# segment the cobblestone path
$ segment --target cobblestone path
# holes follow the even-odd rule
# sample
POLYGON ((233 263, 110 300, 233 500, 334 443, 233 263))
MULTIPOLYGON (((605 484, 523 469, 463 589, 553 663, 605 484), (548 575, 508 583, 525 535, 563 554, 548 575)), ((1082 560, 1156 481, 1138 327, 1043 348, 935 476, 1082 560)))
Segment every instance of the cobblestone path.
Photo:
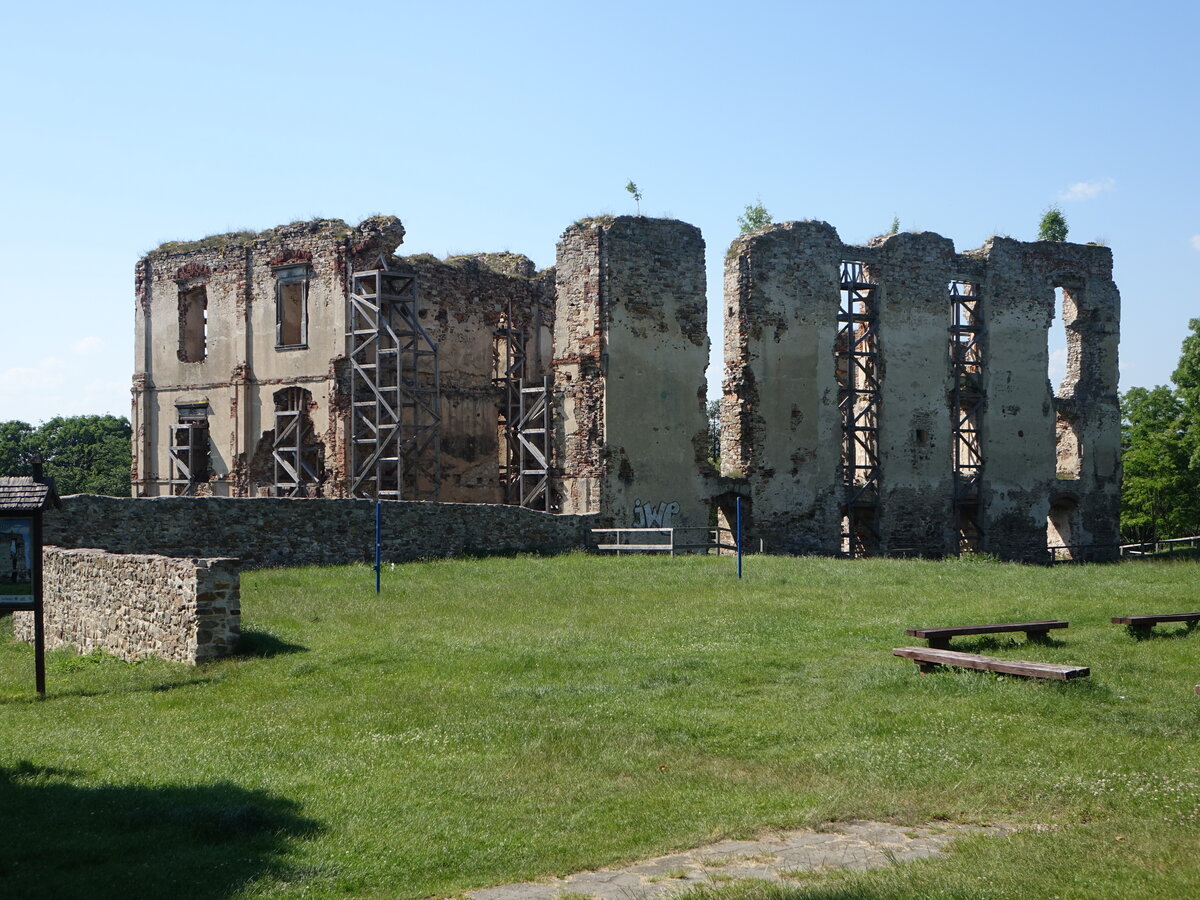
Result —
POLYGON ((947 824, 911 828, 866 821, 838 823, 823 831, 792 831, 747 841, 727 841, 632 864, 622 868, 586 872, 536 883, 521 883, 481 889, 466 894, 472 900, 555 900, 565 895, 576 900, 641 900, 645 898, 664 898, 689 886, 748 878, 787 883, 789 875, 831 869, 869 869, 909 860, 940 855, 952 840, 966 834, 1008 835, 1013 829, 1003 826, 972 826, 947 824))

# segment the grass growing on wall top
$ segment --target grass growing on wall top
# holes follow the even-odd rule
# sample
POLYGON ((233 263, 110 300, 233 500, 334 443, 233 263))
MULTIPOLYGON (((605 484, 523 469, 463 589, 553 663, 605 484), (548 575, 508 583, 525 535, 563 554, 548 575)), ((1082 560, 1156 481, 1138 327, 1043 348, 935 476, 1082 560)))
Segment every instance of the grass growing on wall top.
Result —
POLYGON ((257 571, 243 575, 246 654, 193 669, 155 661, 129 665, 104 656, 50 655, 47 701, 32 700, 32 651, 0 638, 0 817, 22 823, 0 842, 0 896, 49 896, 151 896, 448 896, 475 887, 604 865, 758 831, 860 817, 915 824, 935 820, 1053 825, 1004 839, 968 839, 948 858, 855 876, 824 875, 766 896, 907 896, 1000 896, 1188 894, 1200 881, 1194 850, 1200 787, 1198 634, 1162 629, 1163 636, 1140 642, 1107 620, 1115 614, 1194 609, 1194 562, 1044 569, 992 563, 751 558, 740 584, 729 559, 572 557, 441 561, 386 568, 381 598, 366 567, 257 571), (913 663, 891 656, 907 626, 1069 618, 1049 643, 1023 646, 1004 636, 960 640, 957 647, 1011 657, 1091 665, 1091 679, 1053 685, 958 671, 920 678, 913 663))

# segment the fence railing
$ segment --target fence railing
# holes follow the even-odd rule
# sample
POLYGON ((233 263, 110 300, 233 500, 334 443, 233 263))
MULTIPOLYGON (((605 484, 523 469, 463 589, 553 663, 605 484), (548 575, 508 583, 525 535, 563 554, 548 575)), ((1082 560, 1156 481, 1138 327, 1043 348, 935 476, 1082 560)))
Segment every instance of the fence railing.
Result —
POLYGON ((623 552, 658 552, 673 555, 680 553, 737 552, 737 547, 733 531, 727 528, 700 526, 683 526, 679 527, 644 528, 608 528, 592 529, 592 533, 598 537, 597 550, 615 552, 619 555, 623 552), (607 542, 603 541, 602 535, 610 536, 607 542))
POLYGON ((1156 541, 1134 544, 1122 545, 1120 549, 1122 558, 1138 558, 1163 555, 1169 555, 1181 550, 1193 550, 1200 546, 1200 535, 1182 538, 1156 541))

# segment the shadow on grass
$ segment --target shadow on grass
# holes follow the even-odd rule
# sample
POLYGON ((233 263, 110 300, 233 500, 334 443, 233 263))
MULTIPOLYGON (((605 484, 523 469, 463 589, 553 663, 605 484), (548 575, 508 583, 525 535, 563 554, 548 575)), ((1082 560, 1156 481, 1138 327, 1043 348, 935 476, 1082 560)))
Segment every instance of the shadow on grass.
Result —
POLYGON ((286 641, 269 631, 253 627, 243 628, 239 639, 235 656, 242 657, 254 657, 265 658, 294 653, 307 652, 308 648, 286 641))
POLYGON ((1067 642, 1047 635, 1033 635, 1028 640, 1016 637, 981 636, 965 639, 960 638, 951 645, 951 649, 965 652, 978 653, 996 650, 1015 650, 1030 645, 1059 648, 1067 646, 1067 642))
POLYGON ((192 786, 81 786, 72 783, 81 773, 20 763, 13 767, 0 767, 0 807, 9 826, 0 840, 0 897, 15 898, 189 897, 204 900, 228 897, 263 875, 288 876, 289 870, 281 858, 295 840, 320 832, 318 824, 299 815, 296 803, 271 794, 226 783, 192 786))
POLYGON ((1126 626, 1126 633, 1136 641, 1176 639, 1187 637, 1196 630, 1195 626, 1186 623, 1181 627, 1177 627, 1170 630, 1160 630, 1163 626, 1157 628, 1131 625, 1126 626))

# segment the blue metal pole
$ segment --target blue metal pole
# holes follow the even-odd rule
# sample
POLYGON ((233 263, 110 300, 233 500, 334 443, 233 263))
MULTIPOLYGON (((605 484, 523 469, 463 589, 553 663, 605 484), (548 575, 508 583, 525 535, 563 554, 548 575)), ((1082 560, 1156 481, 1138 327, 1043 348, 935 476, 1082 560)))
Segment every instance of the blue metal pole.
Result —
POLYGON ((742 579, 742 524, 741 497, 736 498, 736 527, 737 533, 736 537, 737 553, 737 566, 738 578, 742 579))
POLYGON ((375 506, 375 587, 377 595, 380 593, 381 557, 381 502, 377 500, 375 506))

